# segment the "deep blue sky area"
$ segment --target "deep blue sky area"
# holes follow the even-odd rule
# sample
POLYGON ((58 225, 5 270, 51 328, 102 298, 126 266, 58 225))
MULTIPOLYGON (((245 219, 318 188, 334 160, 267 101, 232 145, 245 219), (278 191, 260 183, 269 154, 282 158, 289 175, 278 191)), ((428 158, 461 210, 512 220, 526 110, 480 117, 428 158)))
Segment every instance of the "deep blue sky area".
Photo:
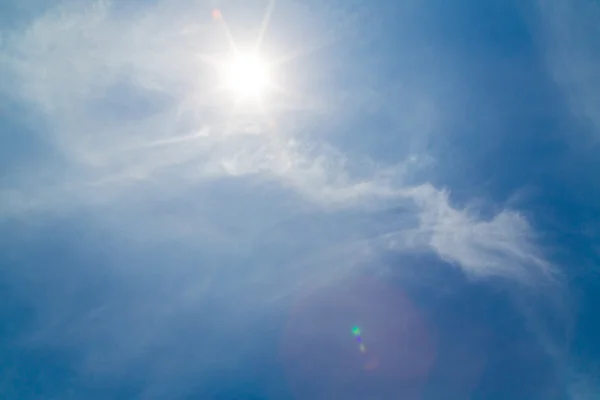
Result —
POLYGON ((600 398, 600 59, 600 3, 588 0, 450 1, 135 0, 131 1, 8 0, 0 8, 0 399, 338 400, 588 400, 600 398))

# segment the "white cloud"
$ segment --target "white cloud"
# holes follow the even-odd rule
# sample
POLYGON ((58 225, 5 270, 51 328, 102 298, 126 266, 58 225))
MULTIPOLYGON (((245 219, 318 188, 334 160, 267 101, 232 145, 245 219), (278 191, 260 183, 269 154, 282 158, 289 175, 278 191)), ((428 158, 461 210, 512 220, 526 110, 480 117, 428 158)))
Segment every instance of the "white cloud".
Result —
POLYGON ((553 267, 546 261, 536 248, 532 229, 524 217, 517 212, 509 210, 502 211, 488 220, 482 218, 475 210, 454 208, 450 203, 448 193, 429 187, 423 187, 416 191, 416 200, 422 208, 419 231, 427 235, 429 244, 444 260, 460 264, 468 273, 478 277, 485 276, 500 276, 514 278, 523 282, 534 282, 551 278, 554 272, 553 267))

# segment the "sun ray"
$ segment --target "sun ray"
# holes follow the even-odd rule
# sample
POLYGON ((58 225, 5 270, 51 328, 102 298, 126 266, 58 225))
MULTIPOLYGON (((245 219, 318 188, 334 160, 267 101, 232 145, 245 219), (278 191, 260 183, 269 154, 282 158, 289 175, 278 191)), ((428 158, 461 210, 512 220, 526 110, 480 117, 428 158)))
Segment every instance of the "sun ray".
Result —
POLYGON ((268 28, 269 23, 274 9, 275 8, 276 0, 270 0, 265 12, 265 14, 255 46, 255 51, 260 51, 264 37, 268 28))
POLYGON ((332 39, 325 40, 319 43, 303 49, 299 49, 293 52, 284 55, 272 61, 272 65, 279 66, 293 61, 302 57, 308 56, 312 53, 333 45, 342 39, 336 38, 330 38, 332 39))

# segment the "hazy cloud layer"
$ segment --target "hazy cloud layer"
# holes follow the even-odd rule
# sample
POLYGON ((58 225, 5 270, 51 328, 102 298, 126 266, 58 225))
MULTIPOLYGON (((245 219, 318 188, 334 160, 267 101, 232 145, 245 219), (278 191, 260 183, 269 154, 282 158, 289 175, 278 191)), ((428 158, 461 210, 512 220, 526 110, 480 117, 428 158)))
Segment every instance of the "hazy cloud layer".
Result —
MULTIPOLYGON (((110 380, 135 368, 144 376, 145 398, 185 395, 196 376, 221 371, 254 353, 250 343, 232 345, 219 336, 219 329, 243 331, 303 287, 333 282, 360 269, 381 272, 414 265, 394 266, 382 261, 386 255, 432 254, 446 266, 456 266, 471 280, 501 278, 526 290, 563 292, 561 272, 547 257, 529 220, 517 210, 495 205, 495 213, 484 213, 476 205, 458 206, 448 189, 434 185, 429 178, 440 167, 422 144, 438 129, 439 104, 426 98, 413 103, 358 84, 341 93, 324 85, 321 90, 298 91, 303 80, 333 81, 337 70, 330 64, 318 75, 301 78, 301 69, 281 76, 281 83, 297 92, 272 94, 262 111, 235 109, 226 93, 218 90, 218 74, 213 64, 226 56, 227 41, 221 26, 210 18, 210 6, 201 2, 157 2, 134 11, 118 7, 117 2, 100 1, 86 4, 60 3, 19 29, 1 32, 0 75, 11 78, 0 83, 2 96, 29 109, 34 140, 48 144, 46 153, 0 180, 0 224, 26 223, 40 234, 24 235, 26 244, 53 232, 52 221, 78 221, 103 233, 68 239, 81 250, 97 249, 102 263, 57 271, 56 275, 31 261, 30 269, 6 272, 20 282, 29 282, 42 293, 36 304, 36 324, 19 344, 77 349, 83 376, 110 380), (326 129, 361 113, 389 115, 407 144, 394 163, 349 151, 329 137, 326 129), (77 279, 88 279, 119 288, 109 301, 97 299, 77 286, 77 279), (207 333, 202 348, 189 349, 194 315, 219 315, 204 323, 207 333), (403 105, 406 118, 395 116, 389 97, 403 105), (164 252, 178 261, 166 268, 161 264, 160 251, 164 252), (78 306, 78 299, 90 297, 89 303, 78 306), (311 133, 315 126, 326 132, 322 135, 311 133)), ((313 42, 283 55, 298 54, 299 60, 345 37, 356 38, 353 13, 315 12, 308 6, 282 1, 278 7, 321 30, 334 15, 339 25, 320 35, 306 33, 313 42)), ((557 78, 573 96, 573 100, 594 122, 594 92, 583 84, 592 79, 594 60, 584 59, 587 50, 581 48, 567 65, 555 65, 557 78)), ((562 60, 576 38, 562 36, 548 55, 562 60)), ((543 5, 552 32, 562 32, 562 11, 543 5)), ((584 379, 572 387, 572 399, 583 399, 594 383, 584 379)), ((275 54, 283 48, 267 39, 265 47, 275 54)), ((376 135, 380 126, 368 126, 360 135, 376 135)), ((251 10, 260 16, 264 9, 262 2, 251 10)))
MULTIPOLYGON (((69 160, 71 168, 49 185, 33 181, 34 188, 3 187, 4 213, 35 208, 51 208, 53 203, 66 197, 91 201, 102 195, 117 203, 120 199, 109 195, 121 189, 120 182, 147 181, 157 184, 173 177, 183 184, 231 177, 254 176, 274 181, 323 207, 387 206, 409 202, 420 216, 419 241, 433 248, 446 260, 456 262, 475 275, 506 275, 524 279, 531 267, 551 274, 551 267, 537 254, 528 223, 517 213, 508 210, 484 222, 474 212, 452 208, 446 193, 429 185, 407 187, 403 180, 422 154, 414 154, 399 165, 378 165, 368 160, 350 160, 337 150, 324 143, 303 141, 294 130, 284 125, 286 116, 273 110, 272 115, 227 115, 227 102, 214 89, 215 74, 207 59, 222 57, 218 49, 226 44, 218 25, 206 18, 206 6, 190 10, 162 4, 151 7, 146 13, 122 14, 107 1, 83 6, 59 6, 36 20, 22 32, 12 32, 6 37, 3 58, 4 71, 14 77, 9 92, 14 98, 30 102, 48 123, 47 139, 69 160), (284 119, 283 129, 272 122, 278 118, 284 119)), ((34 176, 45 168, 43 164, 34 166, 27 173, 34 176)), ((352 114, 352 108, 337 112, 352 114)))

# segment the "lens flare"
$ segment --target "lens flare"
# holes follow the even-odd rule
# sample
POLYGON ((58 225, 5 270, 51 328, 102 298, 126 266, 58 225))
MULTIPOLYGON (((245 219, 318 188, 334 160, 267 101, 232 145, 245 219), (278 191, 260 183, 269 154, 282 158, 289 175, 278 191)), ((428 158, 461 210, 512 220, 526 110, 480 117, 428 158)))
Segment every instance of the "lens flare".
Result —
POLYGON ((365 353, 367 349, 364 343, 361 335, 361 331, 359 327, 358 326, 354 326, 351 330, 356 339, 359 344, 359 349, 361 353, 365 353))

